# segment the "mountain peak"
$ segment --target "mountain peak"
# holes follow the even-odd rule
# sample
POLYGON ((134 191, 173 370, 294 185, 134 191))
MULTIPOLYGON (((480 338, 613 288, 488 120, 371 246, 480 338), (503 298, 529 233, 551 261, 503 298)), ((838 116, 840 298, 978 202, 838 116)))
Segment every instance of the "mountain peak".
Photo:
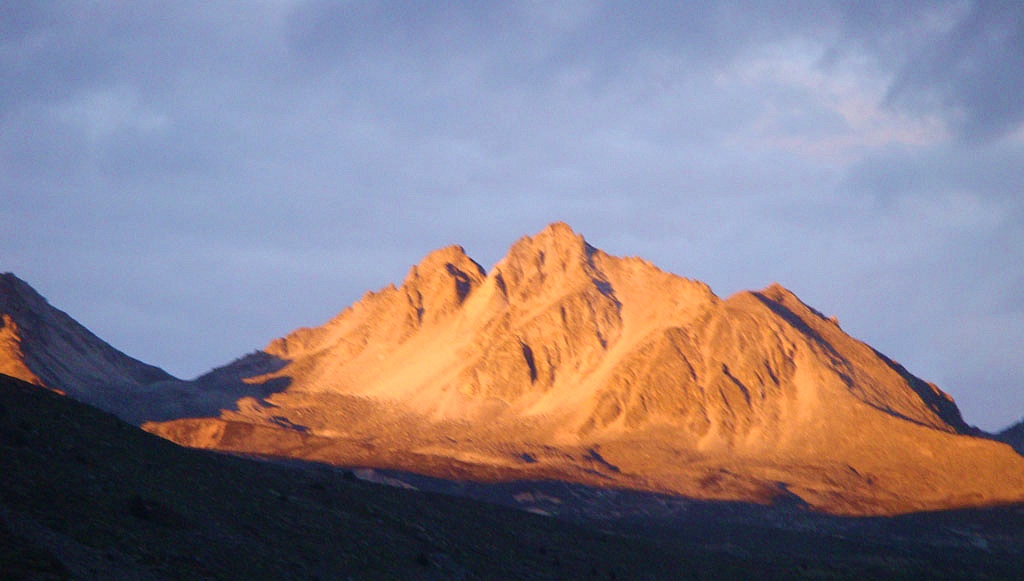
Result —
POLYGON ((494 273, 501 288, 508 294, 523 297, 536 294, 541 289, 575 284, 581 281, 591 281, 594 277, 589 274, 593 255, 598 250, 586 243, 583 237, 563 222, 554 222, 533 236, 525 236, 516 241, 502 260, 495 266, 494 273))
POLYGON ((12 273, 0 273, 0 311, 14 310, 20 311, 27 310, 34 312, 42 312, 52 308, 46 300, 27 283, 12 273))
POLYGON ((557 221, 549 224, 536 235, 535 238, 550 238, 573 239, 582 239, 582 235, 575 232, 570 225, 562 221, 557 221))
MULTIPOLYGON (((150 430, 188 445, 471 479, 553 480, 672 493, 696 498, 762 501, 793 494, 818 511, 871 515, 1024 500, 1024 459, 1003 445, 968 436, 951 398, 845 332, 778 284, 719 300, 707 287, 659 270, 647 262, 605 255, 567 225, 559 222, 517 241, 488 275, 456 245, 432 252, 411 268, 403 283, 369 295, 321 327, 297 331, 260 352, 182 386, 151 385, 171 378, 161 371, 128 359, 50 306, 37 313, 0 308, 3 324, 17 341, 8 345, 44 383, 123 414, 132 398, 157 410, 174 421, 147 425, 150 430), (220 410, 219 417, 185 419, 193 409, 220 410), (178 393, 194 394, 195 402, 181 405, 178 393)), ((31 297, 11 276, 4 276, 0 293, 31 297)))
POLYGON ((421 278, 435 272, 440 273, 446 273, 455 277, 455 271, 460 271, 475 278, 483 278, 486 274, 485 269, 467 255, 462 246, 450 245, 434 251, 425 256, 419 263, 411 267, 403 284, 408 284, 416 279, 421 278))
POLYGON ((563 222, 556 222, 549 225, 533 236, 524 236, 514 243, 510 249, 508 255, 540 255, 542 261, 548 258, 565 259, 584 256, 589 249, 594 250, 586 242, 581 234, 576 233, 571 227, 563 222))
POLYGON ((795 297, 794 293, 777 282, 773 282, 760 291, 759 294, 776 301, 781 301, 791 297, 795 297))
POLYGON ((428 319, 434 319, 452 311, 462 304, 472 290, 479 286, 487 276, 484 269, 467 255, 461 246, 452 245, 432 252, 410 269, 402 285, 402 290, 418 324, 428 319))

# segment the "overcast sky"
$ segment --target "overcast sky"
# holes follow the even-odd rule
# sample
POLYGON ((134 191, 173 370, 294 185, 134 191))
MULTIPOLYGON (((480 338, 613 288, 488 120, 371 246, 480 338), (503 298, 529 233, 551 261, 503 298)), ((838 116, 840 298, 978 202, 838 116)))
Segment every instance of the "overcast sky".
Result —
POLYGON ((954 395, 968 422, 996 430, 1024 416, 1024 3, 1009 2, 621 2, 35 2, 0 2, 0 271, 13 271, 59 307, 121 350, 182 377, 195 377, 300 326, 320 325, 367 292, 401 280, 410 266, 436 247, 457 243, 487 268, 518 238, 561 219, 611 255, 640 255, 671 272, 705 281, 720 296, 779 282, 863 340, 954 395))

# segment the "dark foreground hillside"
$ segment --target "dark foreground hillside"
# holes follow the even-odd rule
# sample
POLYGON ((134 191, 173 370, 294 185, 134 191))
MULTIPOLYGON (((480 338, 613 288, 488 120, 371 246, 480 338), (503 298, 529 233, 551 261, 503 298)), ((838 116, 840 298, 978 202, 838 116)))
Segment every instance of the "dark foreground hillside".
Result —
MULTIPOLYGON (((100 411, 7 376, 0 376, 0 579, 324 578, 515 579, 548 578, 653 579, 838 577, 857 578, 975 577, 1012 578, 1020 571, 1021 557, 998 546, 989 546, 968 521, 965 536, 978 539, 978 548, 960 558, 931 560, 927 552, 831 553, 849 549, 839 540, 813 532, 799 538, 803 549, 790 554, 746 537, 740 525, 707 531, 715 538, 703 538, 701 531, 664 529, 630 534, 607 532, 471 500, 377 485, 354 479, 349 472, 316 465, 281 465, 186 449, 146 433, 100 411)), ((999 534, 1014 537, 1024 519, 1018 509, 999 512, 999 534)), ((901 534, 915 535, 912 527, 901 534)))

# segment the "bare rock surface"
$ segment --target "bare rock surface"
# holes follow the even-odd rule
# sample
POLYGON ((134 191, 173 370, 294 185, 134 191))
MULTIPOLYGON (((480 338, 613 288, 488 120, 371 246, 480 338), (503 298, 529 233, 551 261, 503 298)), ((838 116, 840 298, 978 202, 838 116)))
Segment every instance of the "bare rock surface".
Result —
MULTIPOLYGON (((403 470, 445 478, 498 482, 519 479, 555 479, 597 486, 675 494, 692 498, 768 502, 795 497, 815 510, 839 514, 886 514, 1013 502, 1024 499, 1024 458, 1005 445, 975 436, 948 395, 861 342, 779 285, 720 299, 704 284, 667 273, 640 259, 613 257, 595 248, 565 224, 558 223, 516 243, 488 273, 456 246, 436 251, 412 268, 402 284, 369 294, 321 327, 299 330, 268 345, 259 355, 266 366, 246 361, 216 371, 268 395, 240 398, 215 417, 185 417, 144 425, 149 431, 190 446, 309 459, 341 465, 403 470)), ((197 391, 217 391, 217 384, 199 377, 197 391)))
MULTIPOLYGON (((1010 446, 985 437, 965 423, 951 397, 863 343, 780 285, 720 298, 705 284, 662 271, 643 259, 615 257, 600 251, 563 223, 517 241, 489 272, 454 245, 432 252, 410 270, 402 283, 371 292, 320 327, 300 329, 199 378, 185 382, 124 354, 99 339, 12 274, 0 274, 0 372, 86 401, 173 441, 195 447, 318 461, 341 466, 407 471, 440 478, 493 483, 521 480, 549 480, 702 499, 767 503, 798 501, 814 510, 833 514, 880 515, 1019 502, 1024 498, 1024 458, 1010 446)), ((1013 432, 1001 439, 1021 449, 1013 432)))

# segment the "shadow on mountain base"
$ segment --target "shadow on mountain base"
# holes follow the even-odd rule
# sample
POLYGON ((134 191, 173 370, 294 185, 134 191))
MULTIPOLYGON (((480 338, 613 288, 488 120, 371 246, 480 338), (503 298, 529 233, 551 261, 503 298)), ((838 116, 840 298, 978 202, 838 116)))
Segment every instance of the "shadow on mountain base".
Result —
POLYGON ((221 410, 236 410, 238 400, 245 398, 264 399, 286 390, 292 383, 291 377, 281 376, 262 379, 256 378, 278 372, 291 361, 258 351, 241 358, 224 367, 218 369, 190 381, 169 381, 153 384, 134 394, 131 400, 134 405, 122 410, 112 410, 124 419, 137 425, 147 422, 160 422, 184 418, 207 417, 219 417, 221 410))

